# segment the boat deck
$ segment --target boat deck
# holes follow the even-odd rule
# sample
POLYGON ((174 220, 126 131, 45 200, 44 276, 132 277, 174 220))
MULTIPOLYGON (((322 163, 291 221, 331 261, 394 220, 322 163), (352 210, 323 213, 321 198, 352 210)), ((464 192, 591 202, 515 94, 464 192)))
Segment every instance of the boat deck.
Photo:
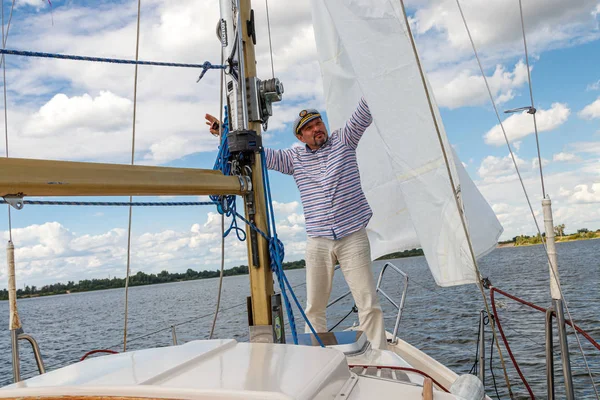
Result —
MULTIPOLYGON (((92 358, 0 389, 0 398, 35 398, 39 399, 116 397, 200 400, 205 399, 364 399, 421 399, 423 394, 422 378, 385 369, 375 370, 364 369, 359 375, 349 368, 348 363, 370 360, 379 360, 383 366, 395 361, 397 365, 409 365, 391 351, 372 350, 368 346, 361 352, 347 358, 344 352, 334 349, 309 346, 257 343, 239 343, 234 340, 203 340, 190 342, 183 345, 135 351, 92 358)), ((435 390, 435 399, 457 399, 452 395, 435 390)))

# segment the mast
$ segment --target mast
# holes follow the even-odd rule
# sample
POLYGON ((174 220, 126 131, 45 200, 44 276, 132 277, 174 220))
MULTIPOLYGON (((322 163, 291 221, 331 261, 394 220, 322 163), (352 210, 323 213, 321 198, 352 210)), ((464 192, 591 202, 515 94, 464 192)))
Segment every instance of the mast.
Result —
MULTIPOLYGON (((547 251, 550 277, 550 288, 553 306, 557 318, 557 324, 561 354, 562 367, 565 384, 566 397, 570 400, 575 399, 569 352, 567 338, 563 305, 563 297, 560 289, 560 285, 557 254, 555 244, 555 239, 551 201, 547 195, 542 201, 545 232, 545 237, 547 251)), ((551 360, 546 360, 549 365, 551 360)), ((552 329, 551 325, 546 328, 552 329)), ((553 356, 550 352, 549 357, 553 356)), ((548 389, 553 391, 553 388, 548 389)))
POLYGON ((12 356, 13 376, 13 381, 18 382, 21 380, 20 371, 19 346, 18 339, 19 334, 22 333, 22 327, 17 308, 17 300, 16 287, 15 270, 14 247, 12 241, 9 241, 7 245, 8 284, 9 298, 9 328, 11 335, 12 356))
MULTIPOLYGON (((272 103, 281 100, 283 87, 277 78, 262 81, 257 78, 255 54, 256 33, 254 25, 254 16, 250 0, 220 0, 221 18, 218 27, 218 35, 222 45, 223 56, 227 63, 225 84, 228 107, 230 114, 227 138, 231 154, 232 174, 249 176, 252 190, 244 196, 245 212, 246 219, 263 232, 268 233, 267 209, 262 171, 263 162, 261 152, 262 148, 261 125, 266 129, 268 119, 272 114, 272 103)), ((246 227, 251 296, 248 300, 248 315, 251 341, 273 341, 271 298, 274 294, 273 279, 270 263, 269 242, 251 226, 246 227)))
MULTIPOLYGON (((266 338, 272 333, 271 305, 271 297, 274 293, 272 273, 270 267, 270 261, 268 245, 267 241, 247 226, 248 248, 248 254, 251 295, 251 332, 260 330, 259 326, 268 327, 266 338)), ((264 193, 264 184, 261 171, 262 157, 260 152, 256 152, 254 156, 254 165, 251 178, 253 186, 253 192, 245 197, 245 209, 247 217, 251 218, 254 210, 254 222, 261 231, 267 232, 267 226, 266 207, 264 193)), ((250 81, 256 77, 256 69, 254 44, 248 34, 248 25, 245 21, 250 21, 251 7, 251 0, 238 0, 240 5, 240 17, 238 21, 242 21, 243 55, 243 64, 245 68, 245 78, 250 81)), ((249 129, 256 131, 259 136, 261 133, 261 124, 257 122, 249 122, 249 129)))

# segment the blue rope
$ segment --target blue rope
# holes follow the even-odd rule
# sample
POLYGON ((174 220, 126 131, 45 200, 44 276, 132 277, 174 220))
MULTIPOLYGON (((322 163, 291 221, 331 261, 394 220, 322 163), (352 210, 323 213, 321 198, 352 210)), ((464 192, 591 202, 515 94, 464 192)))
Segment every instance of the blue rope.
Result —
POLYGON ((264 232, 254 224, 236 211, 232 211, 233 218, 239 218, 250 227, 268 241, 271 263, 271 268, 277 278, 286 309, 294 344, 298 344, 297 331, 291 303, 287 295, 288 289, 304 320, 321 347, 325 347, 323 343, 308 319, 283 270, 284 248, 283 244, 277 237, 273 208, 270 192, 270 184, 266 164, 266 160, 263 152, 263 166, 262 170, 265 187, 265 199, 268 206, 267 213, 268 228, 273 231, 273 235, 264 232))
MULTIPOLYGON (((283 243, 278 239, 271 195, 269 178, 265 155, 263 151, 261 168, 265 191, 265 202, 267 206, 267 233, 263 232, 254 224, 236 211, 236 196, 221 197, 216 195, 210 197, 217 205, 218 212, 232 218, 231 227, 224 233, 225 237, 234 229, 238 237, 242 241, 246 239, 246 234, 244 230, 238 227, 237 218, 239 218, 264 238, 268 242, 271 262, 270 266, 272 271, 276 276, 284 302, 294 344, 298 344, 298 335, 292 305, 287 292, 289 291, 305 322, 317 340, 321 347, 325 347, 323 343, 305 314, 302 307, 293 290, 283 270, 282 264, 285 254, 283 243)), ((228 117, 228 107, 225 107, 222 135, 219 149, 213 169, 222 171, 224 175, 231 175, 230 154, 227 139, 227 135, 229 128, 228 117)))
POLYGON ((271 262, 271 269, 276 274, 286 308, 289 322, 294 344, 298 344, 297 332, 292 308, 287 294, 286 285, 304 320, 321 347, 325 347, 323 343, 306 315, 291 286, 283 270, 284 248, 283 243, 278 239, 276 229, 276 224, 271 195, 270 184, 265 154, 263 150, 262 155, 262 172, 265 189, 265 202, 267 205, 267 217, 269 230, 272 234, 269 240, 269 246, 271 262))
MULTIPOLYGON (((217 209, 219 213, 231 218, 231 223, 229 227, 224 233, 224 237, 227 237, 232 230, 235 231, 237 238, 241 241, 246 241, 246 233, 243 229, 239 227, 236 218, 238 214, 236 210, 236 196, 231 195, 229 196, 210 196, 210 199, 217 204, 217 209)), ((230 154, 228 144, 227 135, 229 131, 228 112, 228 107, 225 105, 224 120, 222 124, 221 141, 217 156, 213 168, 215 170, 220 170, 225 175, 231 175, 231 164, 229 161, 230 154)))
POLYGON ((123 59, 119 59, 95 57, 71 55, 52 53, 25 51, 6 49, 0 49, 0 54, 23 56, 28 57, 45 58, 64 59, 82 61, 87 61, 108 63, 159 66, 174 67, 189 68, 202 69, 202 72, 198 80, 199 81, 209 69, 224 69, 228 67, 225 65, 213 64, 207 61, 201 64, 179 63, 160 62, 148 61, 139 61, 123 59))

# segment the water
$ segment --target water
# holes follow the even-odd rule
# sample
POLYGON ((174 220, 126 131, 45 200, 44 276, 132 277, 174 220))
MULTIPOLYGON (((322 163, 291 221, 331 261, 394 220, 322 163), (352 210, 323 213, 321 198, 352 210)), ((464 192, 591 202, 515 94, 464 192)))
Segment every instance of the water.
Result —
MULTIPOLYGON (((422 256, 392 261, 409 275, 410 283, 405 310, 399 332, 400 337, 429 354, 458 373, 468 373, 475 359, 479 312, 484 306, 476 285, 447 288, 436 287, 422 256)), ((88 351, 101 348, 122 350, 123 330, 124 290, 116 289, 102 291, 19 300, 19 311, 26 331, 37 339, 49 371, 78 359, 88 351)), ((176 326, 178 342, 208 338, 216 297, 217 280, 212 279, 130 288, 129 298, 128 350, 172 345, 171 325, 202 316, 207 317, 176 326)), ((600 261, 600 241, 591 240, 558 244, 561 279, 575 322, 600 342, 600 261)), ((542 246, 497 249, 480 261, 482 270, 496 287, 544 307, 549 306, 548 271, 542 246)), ((500 296, 497 300, 501 321, 514 353, 537 398, 545 398, 544 314, 526 308, 500 296)), ((224 279, 222 309, 228 309, 220 315, 215 333, 216 337, 248 340, 245 301, 249 288, 247 276, 237 276, 224 279)), ((570 334, 569 339, 577 399, 594 398, 593 390, 574 336, 570 334)), ((8 384, 11 378, 10 338, 8 330, 8 301, 0 302, 0 324, 5 329, 0 336, 0 385, 8 384)), ((517 398, 528 398, 527 393, 503 348, 511 383, 517 398)), ((32 353, 25 342, 21 342, 22 373, 25 377, 36 373, 32 353)), ((328 320, 331 326, 347 313, 353 304, 350 297, 330 308, 328 320)), ((600 382, 600 353, 584 341, 584 349, 596 380, 600 382)), ((304 305, 304 270, 287 271, 291 285, 298 285, 296 292, 304 305)), ((401 283, 390 270, 383 289, 399 300, 401 283)), ((494 349, 494 371, 501 398, 508 398, 497 354, 494 349)), ((496 395, 489 369, 490 329, 486 335, 486 353, 487 357, 486 386, 489 395, 496 395)), ((388 330, 393 329, 396 313, 386 300, 382 300, 388 330)), ((332 298, 348 291, 340 273, 334 282, 332 298)), ((555 362, 558 398, 564 398, 559 359, 555 362)), ((355 313, 339 327, 347 327, 354 321, 355 313)), ((378 274, 384 262, 377 262, 373 272, 378 274)))

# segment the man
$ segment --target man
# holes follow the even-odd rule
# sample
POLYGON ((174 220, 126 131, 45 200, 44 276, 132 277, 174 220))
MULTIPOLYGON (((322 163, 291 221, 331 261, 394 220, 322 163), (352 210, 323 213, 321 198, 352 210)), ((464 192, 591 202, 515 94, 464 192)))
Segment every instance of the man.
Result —
MULTIPOLYGON (((359 329, 363 330, 374 348, 385 349, 387 344, 382 313, 376 292, 371 266, 370 244, 365 229, 371 217, 372 213, 361 187, 356 151, 360 139, 372 120, 366 100, 362 100, 344 127, 329 134, 319 112, 314 109, 302 110, 293 125, 294 135, 306 146, 280 150, 265 149, 267 168, 293 176, 299 189, 304 210, 307 231, 306 266, 307 305, 305 313, 317 332, 327 332, 326 317, 326 306, 330 296, 335 265, 339 263, 357 306, 360 325, 359 329)), ((218 120, 207 114, 206 118, 212 134, 218 134, 218 120)))

